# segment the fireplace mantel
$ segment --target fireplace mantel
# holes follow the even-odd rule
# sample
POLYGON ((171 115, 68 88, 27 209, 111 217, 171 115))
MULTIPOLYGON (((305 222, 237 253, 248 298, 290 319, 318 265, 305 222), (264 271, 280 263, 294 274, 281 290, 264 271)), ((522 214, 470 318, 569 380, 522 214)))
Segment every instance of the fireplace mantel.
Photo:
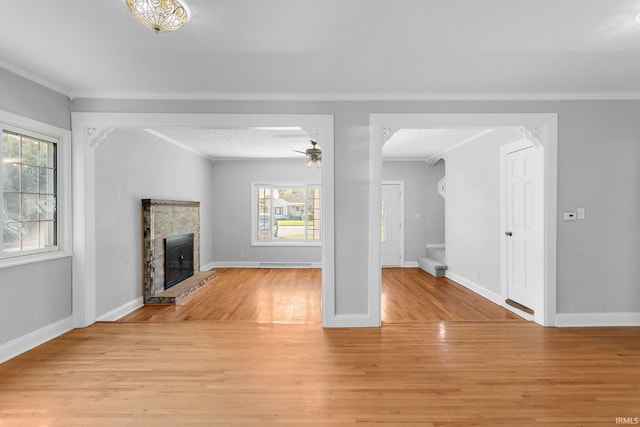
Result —
POLYGON ((195 201, 185 201, 171 200, 149 199, 142 199, 142 204, 143 208, 147 208, 147 207, 164 205, 165 206, 175 206, 194 207, 199 208, 201 202, 195 201))

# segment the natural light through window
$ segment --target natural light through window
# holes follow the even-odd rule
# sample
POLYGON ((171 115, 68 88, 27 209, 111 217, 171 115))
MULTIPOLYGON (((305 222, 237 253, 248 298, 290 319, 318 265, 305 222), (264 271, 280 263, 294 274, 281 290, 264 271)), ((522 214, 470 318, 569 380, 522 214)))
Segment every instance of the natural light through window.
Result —
POLYGON ((57 213, 57 140, 23 134, 12 130, 2 129, 1 172, 2 182, 0 186, 2 203, 1 221, 2 225, 2 239, 0 243, 0 255, 5 256, 13 256, 57 249, 58 242, 57 213))
POLYGON ((321 221, 320 212, 321 200, 319 184, 304 184, 300 183, 281 185, 277 184, 253 183, 253 212, 252 219, 253 245, 286 245, 290 246, 319 245, 321 240, 321 221))

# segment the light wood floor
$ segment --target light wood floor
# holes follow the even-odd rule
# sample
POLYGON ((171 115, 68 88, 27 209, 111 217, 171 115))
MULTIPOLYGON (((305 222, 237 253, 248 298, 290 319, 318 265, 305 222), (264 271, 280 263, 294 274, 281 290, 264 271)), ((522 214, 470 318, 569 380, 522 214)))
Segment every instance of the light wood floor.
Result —
POLYGON ((423 276, 417 271, 384 270, 385 306, 396 308, 384 311, 389 321, 381 328, 322 329, 316 297, 302 296, 299 301, 293 296, 316 292, 301 283, 318 281, 318 271, 288 271, 278 280, 275 272, 221 271, 219 286, 224 280, 257 283, 260 274, 275 292, 270 301, 260 305, 249 296, 234 295, 226 286, 210 287, 201 297, 228 299, 230 308, 216 320, 194 320, 211 316, 200 301, 166 311, 142 309, 122 322, 102 322, 68 333, 0 365, 0 426, 169 426, 356 425, 423 426, 615 426, 617 418, 640 417, 640 328, 546 328, 499 313, 473 312, 478 303, 467 299, 466 308, 448 308, 445 295, 465 293, 452 283, 423 276), (470 320, 413 319, 422 303, 400 301, 399 290, 413 294, 434 293, 432 305, 442 307, 441 312, 474 318, 470 320), (296 309, 280 309, 277 302, 294 300, 296 309), (414 275, 415 286, 399 278, 414 275), (260 323, 268 320, 289 319, 281 323, 260 323), (309 315, 302 315, 302 306, 308 307, 309 315), (271 314, 257 316, 262 310, 271 314))
POLYGON ((74 330, 0 366, 0 424, 4 426, 190 426, 329 425, 512 426, 614 426, 616 417, 640 416, 640 332, 639 328, 546 329, 527 322, 499 321, 439 321, 389 324, 381 328, 323 329, 314 324, 265 324, 238 322, 189 321, 180 322, 99 323, 85 329, 74 330))
MULTIPOLYGON (((146 306, 121 319, 121 321, 165 321, 188 320, 240 321, 266 323, 321 323, 321 269, 218 269, 216 278, 179 306, 146 306)), ((447 278, 436 278, 417 268, 385 268, 382 272, 382 319, 384 323, 395 322, 436 320, 514 320, 520 318, 509 311, 481 297, 447 278)))

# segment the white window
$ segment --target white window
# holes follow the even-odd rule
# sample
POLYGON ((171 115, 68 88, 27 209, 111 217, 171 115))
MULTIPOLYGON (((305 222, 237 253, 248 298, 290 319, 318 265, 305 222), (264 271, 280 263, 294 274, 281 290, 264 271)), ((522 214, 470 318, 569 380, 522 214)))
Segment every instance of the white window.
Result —
POLYGON ((312 246, 321 244, 320 185, 315 183, 289 183, 285 184, 269 183, 252 183, 252 245, 297 246, 312 246))
MULTIPOLYGON (((66 224, 68 213, 60 196, 64 186, 68 181, 67 176, 60 171, 62 141, 68 146, 68 132, 4 112, 0 112, 0 119, 13 118, 33 127, 28 129, 0 122, 0 132, 2 136, 2 142, 0 146, 0 201, 2 205, 0 212, 0 222, 2 229, 2 237, 0 241, 0 267, 20 264, 60 256, 67 255, 63 249, 69 249, 66 224), (49 129, 50 133, 40 133, 49 129)), ((64 152, 69 152, 66 146, 64 152)))

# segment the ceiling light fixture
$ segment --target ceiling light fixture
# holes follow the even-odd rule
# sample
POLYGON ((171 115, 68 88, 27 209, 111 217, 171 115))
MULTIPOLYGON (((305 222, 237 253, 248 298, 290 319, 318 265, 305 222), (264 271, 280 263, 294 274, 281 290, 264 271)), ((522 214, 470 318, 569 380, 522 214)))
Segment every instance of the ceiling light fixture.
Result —
POLYGON ((185 4, 177 0, 124 0, 133 15, 140 23, 156 32, 171 32, 179 29, 186 24, 189 17, 188 9, 185 4))
POLYGON ((321 149, 316 147, 318 142, 311 140, 310 141, 313 147, 308 149, 304 152, 296 150, 292 150, 306 155, 307 157, 305 164, 306 167, 313 167, 320 168, 321 166, 322 154, 321 149))
POLYGON ((634 21, 640 23, 640 10, 639 12, 635 14, 634 19, 634 21))

